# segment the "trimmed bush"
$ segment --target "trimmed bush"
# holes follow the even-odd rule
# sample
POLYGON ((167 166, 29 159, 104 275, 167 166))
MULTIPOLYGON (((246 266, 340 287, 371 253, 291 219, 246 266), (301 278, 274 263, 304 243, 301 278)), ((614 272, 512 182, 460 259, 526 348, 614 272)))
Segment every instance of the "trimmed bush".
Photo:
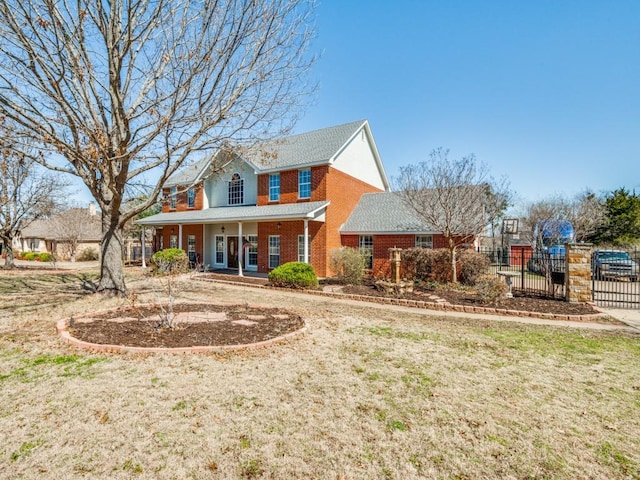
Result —
POLYGON ((269 273, 268 278, 270 282, 273 286, 291 288, 310 288, 318 285, 318 280, 312 266, 302 262, 288 262, 276 268, 269 273))
POLYGON ((462 284, 469 285, 474 285, 479 278, 487 273, 490 266, 489 258, 484 254, 470 250, 461 250, 457 256, 459 268, 458 269, 458 279, 462 284))
POLYGON ((496 276, 488 275, 481 275, 476 282, 476 287, 478 298, 484 303, 492 303, 505 295, 507 291, 507 287, 504 281, 496 276))
POLYGON ((445 283, 450 282, 452 278, 451 259, 450 253, 448 249, 410 248, 401 252, 405 276, 408 278, 421 281, 434 281, 440 283, 445 283))
POLYGON ((23 260, 31 261, 35 261, 38 256, 38 253, 36 252, 23 252, 22 257, 23 260))
POLYGON ((99 259, 99 253, 97 249, 93 248, 86 248, 82 250, 81 250, 77 256, 76 257, 76 261, 84 262, 85 261, 94 261, 99 259))
POLYGON ((41 252, 38 256, 38 260, 42 262, 49 262, 54 261, 54 255, 48 252, 41 252))
POLYGON ((335 249, 330 252, 329 264, 330 268, 334 273, 335 278, 342 283, 350 285, 358 285, 362 284, 364 274, 365 262, 364 256, 356 249, 349 247, 344 247, 335 249))
POLYGON ((156 273, 162 275, 185 273, 189 271, 189 260, 185 250, 174 248, 168 248, 154 253, 150 260, 150 262, 155 268, 156 273))

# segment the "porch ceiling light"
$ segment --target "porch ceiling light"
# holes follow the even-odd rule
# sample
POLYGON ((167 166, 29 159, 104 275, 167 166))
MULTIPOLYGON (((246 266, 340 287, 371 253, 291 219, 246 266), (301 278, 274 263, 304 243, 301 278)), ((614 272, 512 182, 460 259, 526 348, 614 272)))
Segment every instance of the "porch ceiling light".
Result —
POLYGON ((222 226, 221 228, 221 232, 224 233, 225 231, 225 226, 222 226))

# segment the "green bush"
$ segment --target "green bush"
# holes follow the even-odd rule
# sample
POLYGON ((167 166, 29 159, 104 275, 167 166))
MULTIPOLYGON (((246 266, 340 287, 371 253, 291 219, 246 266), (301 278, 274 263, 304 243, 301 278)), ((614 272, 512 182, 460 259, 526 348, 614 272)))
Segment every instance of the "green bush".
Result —
POLYGON ((474 285, 479 278, 483 275, 486 274, 490 266, 489 258, 484 254, 470 250, 461 250, 457 256, 459 266, 458 271, 458 279, 462 284, 469 285, 474 285))
POLYGON ((279 266, 269 273, 268 278, 271 284, 278 287, 297 288, 310 288, 318 285, 318 280, 312 266, 302 262, 290 262, 279 266))
POLYGON ((493 275, 481 275, 476 282, 476 288, 479 299, 484 303, 492 303, 505 295, 507 291, 507 286, 503 280, 493 275))
POLYGON ((365 258, 358 250, 348 247, 342 247, 331 251, 329 261, 330 268, 333 272, 336 279, 341 282, 350 285, 358 285, 362 283, 365 265, 365 258))
POLYGON ((88 261, 94 261, 99 259, 99 253, 97 249, 95 248, 86 248, 82 250, 81 250, 76 257, 76 260, 81 262, 88 261))
POLYGON ((35 261, 38 256, 38 253, 36 252, 23 252, 22 257, 22 259, 29 261, 35 261))
POLYGON ((189 269, 189 260, 185 250, 174 248, 168 248, 154 253, 149 262, 155 267, 156 273, 162 275, 186 273, 189 269))
POLYGON ((38 260, 42 262, 49 262, 54 261, 54 255, 48 252, 41 252, 38 256, 38 260))

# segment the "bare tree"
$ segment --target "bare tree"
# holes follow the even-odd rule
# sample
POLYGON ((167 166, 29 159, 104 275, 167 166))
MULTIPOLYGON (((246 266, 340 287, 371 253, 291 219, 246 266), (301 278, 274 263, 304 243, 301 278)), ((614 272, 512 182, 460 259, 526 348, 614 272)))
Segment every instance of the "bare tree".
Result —
POLYGON ((604 201, 591 191, 585 190, 584 192, 576 196, 568 205, 567 217, 574 227, 576 241, 581 242, 589 241, 606 222, 607 217, 607 213, 604 201))
POLYGON ((459 246, 469 242, 482 234, 507 207, 511 197, 506 180, 497 182, 492 179, 486 166, 477 163, 474 155, 470 155, 457 160, 448 159, 449 151, 440 148, 431 152, 429 161, 402 167, 396 182, 396 189, 406 205, 422 220, 446 237, 452 260, 453 281, 457 282, 456 259, 456 252, 459 246))
POLYGON ((40 154, 36 149, 30 146, 28 139, 20 139, 15 136, 12 126, 6 119, 0 119, 0 238, 4 245, 5 258, 4 267, 9 269, 14 267, 13 239, 19 236, 20 232, 34 221, 52 214, 59 205, 64 192, 65 184, 60 177, 43 170, 34 159, 40 154))
POLYGON ((312 0, 114 0, 108 1, 0 0, 0 112, 15 121, 21 131, 55 154, 42 162, 49 168, 79 176, 95 198, 102 213, 101 274, 98 291, 126 292, 123 270, 123 228, 127 221, 154 203, 165 181, 183 164, 203 158, 229 142, 247 144, 288 131, 304 96, 310 92, 303 79, 314 59, 305 52, 312 33, 308 26, 313 7, 312 0), (125 201, 136 194, 136 186, 151 184, 147 202, 137 204, 125 201))

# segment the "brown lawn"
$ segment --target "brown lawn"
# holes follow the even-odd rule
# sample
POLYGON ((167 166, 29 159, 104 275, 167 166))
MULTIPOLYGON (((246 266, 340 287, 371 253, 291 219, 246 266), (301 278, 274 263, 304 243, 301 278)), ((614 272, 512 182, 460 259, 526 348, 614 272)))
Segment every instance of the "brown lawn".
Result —
POLYGON ((129 284, 136 295, 128 299, 104 298, 87 293, 95 273, 44 274, 36 272, 0 276, 0 478, 225 479, 247 478, 300 479, 528 478, 591 479, 640 478, 640 338, 629 334, 433 316, 406 309, 382 308, 311 296, 184 280, 181 300, 230 304, 250 303, 300 313, 310 327, 308 333, 287 343, 259 350, 219 355, 97 355, 65 345, 53 333, 58 318, 136 302, 158 301, 155 285, 132 270, 129 284))

